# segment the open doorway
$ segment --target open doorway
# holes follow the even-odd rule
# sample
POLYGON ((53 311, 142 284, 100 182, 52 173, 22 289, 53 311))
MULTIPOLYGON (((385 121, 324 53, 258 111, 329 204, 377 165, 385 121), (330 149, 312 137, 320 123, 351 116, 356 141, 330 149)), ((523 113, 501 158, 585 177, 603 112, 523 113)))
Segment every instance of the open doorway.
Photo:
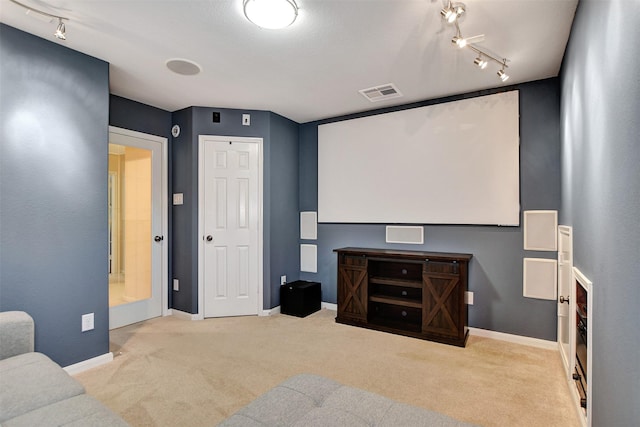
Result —
POLYGON ((166 212, 166 139, 116 128, 110 128, 109 142, 108 195, 108 246, 110 329, 160 316, 167 311, 167 244, 164 237, 167 229, 166 212))

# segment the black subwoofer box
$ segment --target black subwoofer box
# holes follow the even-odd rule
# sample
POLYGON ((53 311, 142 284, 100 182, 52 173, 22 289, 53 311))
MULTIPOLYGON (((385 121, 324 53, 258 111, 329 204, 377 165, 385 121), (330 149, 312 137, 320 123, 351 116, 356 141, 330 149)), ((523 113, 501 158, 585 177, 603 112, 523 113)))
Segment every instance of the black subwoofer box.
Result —
POLYGON ((302 281, 300 280, 285 284, 280 286, 280 297, 281 313, 300 317, 304 317, 321 309, 321 284, 318 282, 302 281))

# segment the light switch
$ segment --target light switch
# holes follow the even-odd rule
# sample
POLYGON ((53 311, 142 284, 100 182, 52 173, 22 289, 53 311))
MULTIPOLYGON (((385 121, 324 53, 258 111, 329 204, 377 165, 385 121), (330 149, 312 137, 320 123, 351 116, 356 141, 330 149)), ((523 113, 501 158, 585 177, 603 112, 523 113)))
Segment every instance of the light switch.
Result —
POLYGON ((174 193, 173 196, 173 205, 183 205, 183 193, 174 193))
POLYGON ((250 126, 250 114, 242 114, 242 125, 245 126, 250 126))

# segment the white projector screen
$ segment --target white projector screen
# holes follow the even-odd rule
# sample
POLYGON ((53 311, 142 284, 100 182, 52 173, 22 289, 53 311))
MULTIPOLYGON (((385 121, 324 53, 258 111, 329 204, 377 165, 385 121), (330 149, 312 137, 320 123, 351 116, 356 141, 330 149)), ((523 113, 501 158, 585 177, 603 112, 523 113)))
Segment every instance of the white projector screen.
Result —
POLYGON ((318 222, 356 223, 461 224, 505 225, 520 225, 519 190, 519 121, 518 90, 502 93, 321 125, 318 129, 318 222))

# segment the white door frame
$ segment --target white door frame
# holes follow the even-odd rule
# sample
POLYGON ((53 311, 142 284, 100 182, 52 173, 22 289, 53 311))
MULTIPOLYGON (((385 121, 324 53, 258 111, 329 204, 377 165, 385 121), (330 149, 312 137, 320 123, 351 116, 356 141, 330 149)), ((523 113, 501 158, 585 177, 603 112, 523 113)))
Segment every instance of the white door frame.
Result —
POLYGON ((169 244, 168 239, 168 139, 166 138, 121 128, 113 126, 109 126, 109 133, 118 134, 135 138, 144 139, 160 143, 162 152, 161 167, 161 204, 162 218, 161 222, 162 236, 164 236, 163 244, 161 246, 161 261, 162 265, 161 270, 161 308, 162 316, 166 316, 169 314, 168 301, 168 248, 169 244))
MULTIPOLYGON (((204 200, 204 158, 203 154, 205 141, 225 142, 232 141, 237 142, 258 144, 258 267, 258 282, 257 315, 263 315, 263 261, 264 257, 263 244, 263 225, 264 221, 263 214, 263 138, 210 135, 198 135, 198 201, 204 200)), ((202 203, 198 203, 198 305, 198 310, 197 319, 204 319, 204 211, 204 207, 202 203)))
POLYGON ((557 316, 557 333, 558 347, 565 369, 567 378, 571 379, 575 362, 575 325, 575 310, 575 280, 573 274, 573 246, 572 227, 563 225, 558 225, 558 251, 557 255, 558 259, 558 283, 557 316), (568 311, 569 333, 569 354, 565 355, 564 349, 561 340, 562 333, 561 333, 560 310, 565 307, 559 301, 560 297, 569 297, 568 311), (570 279, 568 284, 562 282, 561 268, 568 268, 570 279), (564 249, 562 235, 569 237, 569 247, 564 249), (562 284, 569 289, 564 289, 564 294, 560 292, 562 284), (564 252, 569 252, 569 259, 564 259, 564 252))

